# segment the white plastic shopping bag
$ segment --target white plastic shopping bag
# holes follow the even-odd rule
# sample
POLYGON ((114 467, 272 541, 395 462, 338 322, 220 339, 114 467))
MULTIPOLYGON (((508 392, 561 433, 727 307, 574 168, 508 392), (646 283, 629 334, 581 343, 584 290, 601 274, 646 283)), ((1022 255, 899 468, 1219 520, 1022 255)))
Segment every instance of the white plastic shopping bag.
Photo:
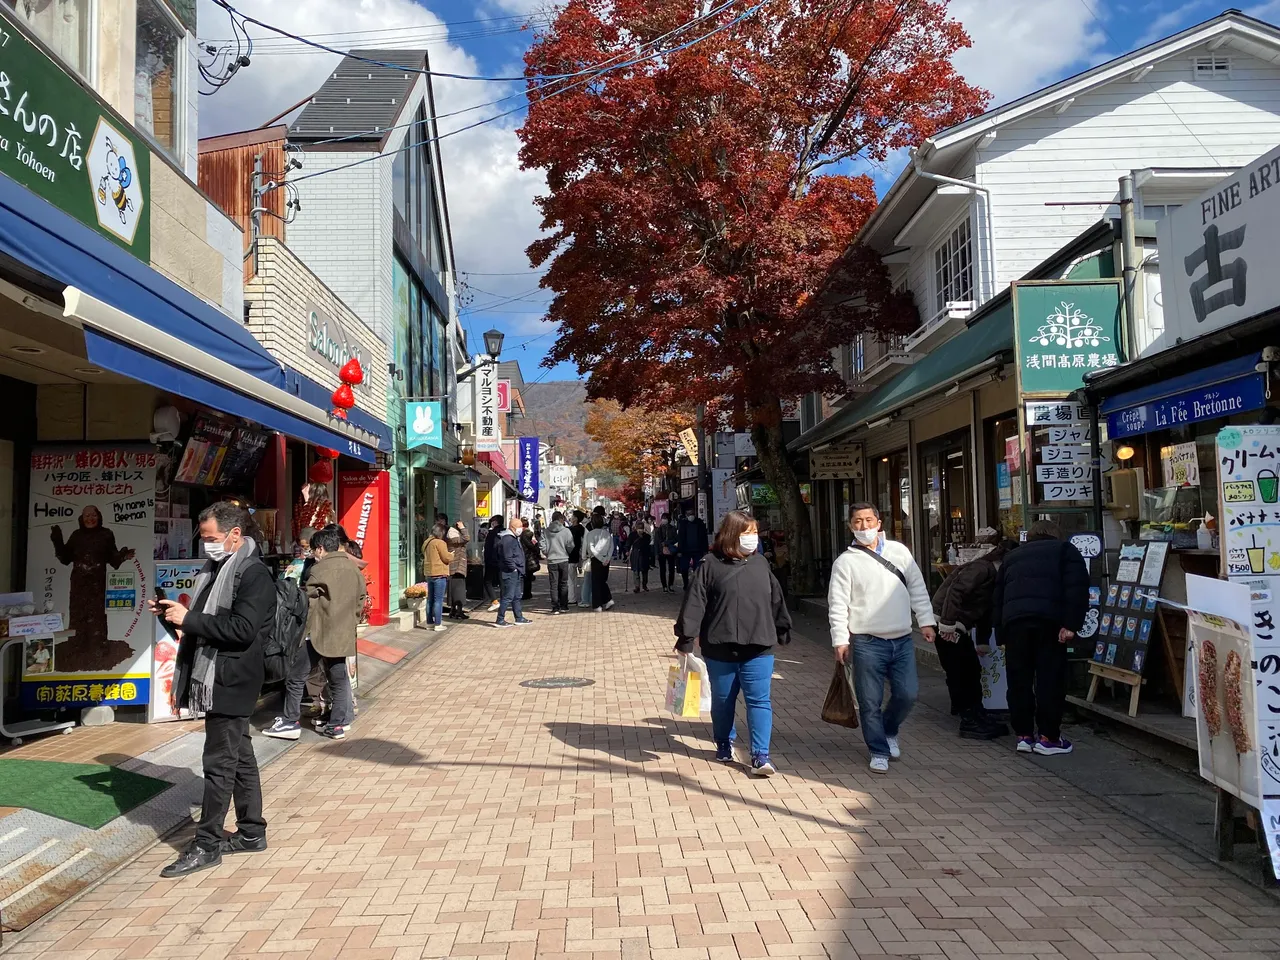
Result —
POLYGON ((676 663, 669 668, 666 698, 666 709, 678 717, 696 718, 700 715, 701 705, 701 689, 705 684, 705 665, 700 673, 690 661, 702 662, 690 655, 680 654, 676 663))
POLYGON ((1008 709, 1007 693, 1008 689, 1007 672, 1005 658, 1005 650, 996 645, 994 630, 988 642, 990 652, 985 655, 979 655, 984 708, 990 711, 1004 711, 1008 709))
POLYGON ((712 699, 708 672, 705 662, 694 654, 688 654, 689 671, 698 673, 699 679, 699 702, 700 712, 710 713, 712 699))

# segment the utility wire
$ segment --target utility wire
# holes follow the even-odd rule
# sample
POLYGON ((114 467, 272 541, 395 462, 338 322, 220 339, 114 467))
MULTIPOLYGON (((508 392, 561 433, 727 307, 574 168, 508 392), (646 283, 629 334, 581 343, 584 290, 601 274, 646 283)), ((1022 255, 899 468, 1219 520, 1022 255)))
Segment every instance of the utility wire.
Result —
MULTIPOLYGON (((436 24, 424 25, 421 29, 477 24, 513 21, 528 21, 547 18, 530 17, 520 14, 450 21, 442 21, 436 24)), ((336 38, 367 36, 371 34, 397 33, 399 28, 373 28, 366 30, 339 31, 313 34, 312 38, 322 38, 336 42, 336 38)), ((235 41, 225 38, 213 40, 205 40, 200 42, 226 43, 235 41)))

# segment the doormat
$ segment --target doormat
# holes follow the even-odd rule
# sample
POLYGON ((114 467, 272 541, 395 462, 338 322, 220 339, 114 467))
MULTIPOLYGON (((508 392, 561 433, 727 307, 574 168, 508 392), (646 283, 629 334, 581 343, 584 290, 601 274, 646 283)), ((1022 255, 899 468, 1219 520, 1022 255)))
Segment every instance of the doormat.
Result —
POLYGON ((90 829, 96 829, 154 797, 172 785, 168 782, 100 764, 77 764, 49 761, 0 759, 0 806, 25 808, 75 823, 90 829))
POLYGON ((389 664, 397 664, 407 655, 406 651, 360 638, 357 641, 357 650, 359 654, 370 657, 389 664))

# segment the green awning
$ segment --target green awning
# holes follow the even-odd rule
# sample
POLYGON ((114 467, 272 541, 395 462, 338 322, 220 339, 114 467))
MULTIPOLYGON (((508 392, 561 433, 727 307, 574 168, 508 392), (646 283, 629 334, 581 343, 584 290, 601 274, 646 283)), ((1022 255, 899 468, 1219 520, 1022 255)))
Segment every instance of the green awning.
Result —
POLYGON ((879 388, 853 402, 788 445, 791 452, 799 452, 830 441, 862 424, 888 415, 938 390, 988 362, 1013 350, 1013 316, 1011 299, 1005 297, 1003 302, 963 332, 938 347, 879 388))

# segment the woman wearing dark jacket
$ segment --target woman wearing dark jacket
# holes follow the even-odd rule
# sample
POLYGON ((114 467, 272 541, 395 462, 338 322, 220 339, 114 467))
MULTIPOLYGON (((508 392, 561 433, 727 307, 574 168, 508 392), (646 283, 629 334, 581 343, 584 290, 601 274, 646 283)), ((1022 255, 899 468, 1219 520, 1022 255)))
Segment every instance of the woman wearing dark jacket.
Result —
POLYGON ((1006 648, 1009 705, 1014 732, 1018 737, 1017 751, 1051 756, 1072 753, 1072 743, 1061 736, 1061 721, 1065 700, 1067 667, 1066 646, 1083 624, 1088 608, 1088 567, 1075 546, 1062 540, 1060 528, 1050 520, 1039 520, 1029 529, 1028 542, 1009 555, 1000 568, 994 595, 996 641, 1006 648))
POLYGON ((769 756, 772 716, 770 689, 774 663, 773 648, 776 643, 789 644, 792 622, 779 585, 763 556, 756 552, 759 541, 757 522, 745 513, 733 511, 725 515, 708 556, 693 577, 675 626, 678 651, 690 652, 697 637, 708 670, 712 699, 711 714, 718 761, 728 763, 733 761, 734 715, 739 689, 743 693, 751 742, 752 774, 769 777, 777 771, 769 756))
POLYGON ((635 578, 636 584, 633 592, 648 591, 648 576, 651 563, 652 538, 643 523, 637 523, 632 529, 626 547, 630 565, 630 569, 635 578))
MULTIPOLYGON (((970 739, 991 739, 1008 733, 1007 727, 988 716, 983 706, 980 663, 972 632, 976 628, 978 645, 988 644, 993 627, 993 599, 1000 565, 1005 555, 1018 544, 1014 541, 1003 541, 986 554, 954 570, 942 583, 933 599, 933 607, 938 620, 938 641, 934 647, 945 673, 951 700, 952 713, 960 716, 959 737, 970 739)), ((984 543, 1000 539, 993 529, 984 543)))

